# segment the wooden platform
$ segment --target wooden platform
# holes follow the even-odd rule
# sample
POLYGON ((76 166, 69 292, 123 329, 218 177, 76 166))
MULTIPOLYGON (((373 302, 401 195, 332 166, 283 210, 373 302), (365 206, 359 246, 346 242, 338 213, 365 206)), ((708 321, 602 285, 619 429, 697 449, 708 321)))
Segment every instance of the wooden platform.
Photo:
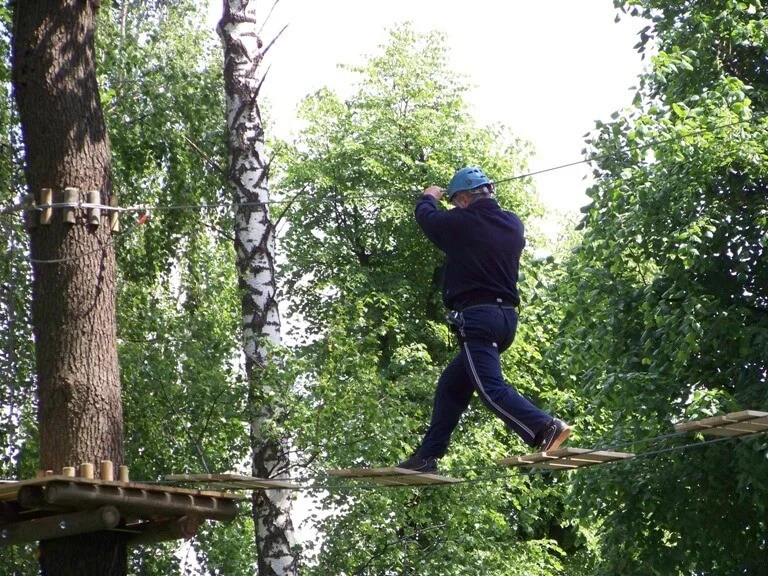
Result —
POLYGON ((129 546, 193 537, 204 520, 231 521, 237 516, 237 502, 246 499, 243 495, 146 483, 105 480, 61 475, 50 475, 21 481, 0 481, 0 548, 21 543, 52 539, 108 530, 127 532, 129 546))
POLYGON ((175 474, 166 476, 165 475, 164 480, 177 483, 190 483, 205 484, 213 488, 227 490, 279 489, 299 489, 301 486, 290 481, 266 479, 235 474, 175 474))
POLYGON ((755 434, 768 431, 768 413, 751 410, 745 410, 724 415, 676 424, 675 429, 682 432, 694 432, 719 436, 741 436, 755 434))
POLYGON ((364 480, 373 483, 388 486, 410 486, 427 485, 450 484, 463 482, 463 480, 448 477, 433 473, 422 473, 403 468, 391 467, 383 468, 361 468, 329 470, 327 473, 332 476, 358 480, 364 480))
POLYGON ((559 470, 580 468, 622 460, 633 457, 632 453, 592 450, 580 448, 563 448, 553 451, 536 453, 517 457, 502 459, 498 461, 500 465, 508 466, 542 468, 559 470))

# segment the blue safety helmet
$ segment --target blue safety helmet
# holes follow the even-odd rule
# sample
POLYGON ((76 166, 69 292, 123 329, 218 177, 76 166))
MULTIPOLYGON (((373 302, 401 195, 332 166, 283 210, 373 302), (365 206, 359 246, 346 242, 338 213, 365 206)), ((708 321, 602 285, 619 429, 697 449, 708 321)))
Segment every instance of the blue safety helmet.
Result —
MULTIPOLYGON (((457 193, 464 191, 472 191, 485 185, 491 185, 491 181, 483 171, 478 167, 465 167, 456 172, 446 190, 447 198, 450 202, 457 193)), ((485 190, 476 190, 477 194, 485 190)), ((490 186, 488 192, 493 192, 490 186)))

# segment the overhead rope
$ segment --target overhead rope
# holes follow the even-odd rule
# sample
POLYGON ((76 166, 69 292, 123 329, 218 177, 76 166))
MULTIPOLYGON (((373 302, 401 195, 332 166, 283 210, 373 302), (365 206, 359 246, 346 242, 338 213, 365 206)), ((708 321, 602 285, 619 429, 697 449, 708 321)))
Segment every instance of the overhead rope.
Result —
MULTIPOLYGON (((422 194, 422 189, 401 192, 358 194, 334 197, 306 198, 299 200, 295 197, 287 199, 246 202, 215 202, 200 204, 160 205, 149 205, 143 204, 125 207, 109 206, 84 202, 59 202, 37 207, 22 203, 11 205, 0 209, 0 215, 7 215, 30 210, 40 211, 52 208, 73 208, 80 209, 99 208, 103 211, 123 213, 158 211, 198 211, 223 208, 256 207, 271 205, 289 204, 297 202, 321 202, 384 198, 396 195, 405 195, 422 194)), ((598 155, 534 171, 493 180, 493 184, 499 184, 519 180, 592 162, 609 158, 617 154, 640 151, 695 135, 714 134, 720 130, 742 124, 756 123, 768 116, 764 114, 693 131, 687 134, 652 141, 641 145, 624 147, 612 152, 598 155)))

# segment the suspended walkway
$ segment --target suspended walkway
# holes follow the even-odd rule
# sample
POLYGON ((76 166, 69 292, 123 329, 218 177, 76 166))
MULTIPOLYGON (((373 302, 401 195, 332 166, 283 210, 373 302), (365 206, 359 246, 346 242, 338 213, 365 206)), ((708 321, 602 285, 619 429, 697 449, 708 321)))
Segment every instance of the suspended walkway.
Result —
MULTIPOLYGON (((237 515, 238 503, 247 497, 239 492, 258 490, 324 490, 343 489, 343 484, 330 485, 298 483, 283 479, 266 479, 234 474, 170 474, 158 482, 130 482, 127 467, 121 467, 118 480, 112 479, 112 463, 103 461, 99 478, 94 478, 93 464, 82 464, 76 477, 74 467, 65 468, 60 475, 41 473, 34 479, 19 481, 0 481, 0 549, 11 545, 107 530, 124 532, 130 546, 195 536, 203 521, 232 521, 237 515), (200 488, 184 487, 197 484, 200 488)), ((593 449, 570 447, 548 452, 542 452, 498 460, 494 468, 538 469, 544 471, 565 471, 616 463, 679 449, 675 447, 636 453, 620 452, 613 449, 593 449)), ((768 432, 768 412, 745 410, 728 414, 675 424, 673 434, 634 442, 662 441, 675 436, 694 434, 714 436, 715 440, 685 444, 684 448, 768 432)), ((335 469, 325 472, 324 477, 368 488, 424 487, 454 485, 477 480, 477 470, 473 471, 473 480, 452 477, 436 473, 422 473, 396 467, 335 469)))

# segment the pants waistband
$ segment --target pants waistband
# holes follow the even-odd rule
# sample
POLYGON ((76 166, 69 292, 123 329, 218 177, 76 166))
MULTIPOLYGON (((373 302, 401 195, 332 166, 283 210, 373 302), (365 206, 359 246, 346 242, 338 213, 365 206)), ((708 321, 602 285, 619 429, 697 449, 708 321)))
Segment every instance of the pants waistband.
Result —
POLYGON ((519 304, 512 301, 499 298, 494 299, 483 299, 475 301, 471 301, 460 307, 456 307, 456 311, 462 312, 468 309, 483 306, 496 306, 504 308, 516 308, 519 304))

